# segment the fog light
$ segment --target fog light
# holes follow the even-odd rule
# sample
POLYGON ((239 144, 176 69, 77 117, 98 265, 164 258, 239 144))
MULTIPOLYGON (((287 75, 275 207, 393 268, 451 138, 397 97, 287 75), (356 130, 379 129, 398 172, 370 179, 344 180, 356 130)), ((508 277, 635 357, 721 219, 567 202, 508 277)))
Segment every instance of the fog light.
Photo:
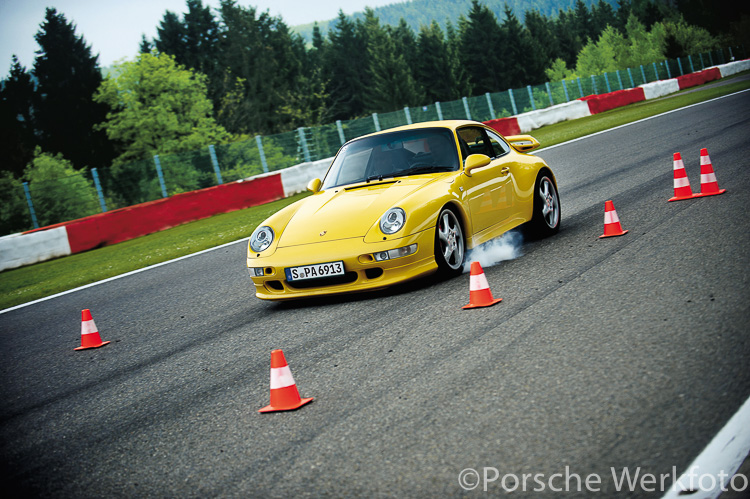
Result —
POLYGON ((250 271, 251 276, 259 277, 264 275, 264 268, 249 268, 249 273, 250 271))
POLYGON ((376 261, 381 261, 388 260, 389 258, 389 252, 378 252, 380 253, 375 253, 373 256, 376 261))
POLYGON ((374 259, 378 262, 408 256, 416 252, 418 246, 416 243, 411 245, 387 251, 377 253, 373 254, 374 259))

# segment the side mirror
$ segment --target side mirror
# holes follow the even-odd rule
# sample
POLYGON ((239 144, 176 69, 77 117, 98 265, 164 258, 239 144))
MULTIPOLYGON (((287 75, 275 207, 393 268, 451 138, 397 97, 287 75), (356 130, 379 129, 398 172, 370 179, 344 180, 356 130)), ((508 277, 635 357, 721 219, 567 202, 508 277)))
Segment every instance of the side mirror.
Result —
POLYGON ((539 141, 530 135, 517 135, 511 136, 504 137, 516 151, 524 153, 528 152, 540 147, 539 141))
POLYGON ((491 160, 489 157, 483 154, 472 154, 467 157, 464 168, 464 172, 467 176, 471 176, 471 171, 489 165, 491 160))
POLYGON ((307 190, 313 193, 318 193, 321 189, 322 183, 320 179, 318 178, 314 178, 309 182, 307 186, 307 190))

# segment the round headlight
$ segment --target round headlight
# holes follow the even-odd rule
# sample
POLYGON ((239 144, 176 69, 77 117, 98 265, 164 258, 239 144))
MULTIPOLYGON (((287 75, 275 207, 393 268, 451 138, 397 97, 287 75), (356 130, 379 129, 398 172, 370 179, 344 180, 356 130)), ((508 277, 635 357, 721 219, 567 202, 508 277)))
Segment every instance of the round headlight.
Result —
POLYGON ((380 228, 383 233, 388 235, 396 233, 404 226, 406 216, 403 209, 396 207, 388 210, 380 219, 380 228))
POLYGON ((250 240, 250 246, 253 251, 257 253, 261 252, 270 246, 274 239, 274 232, 269 226, 260 226, 252 233, 250 240))

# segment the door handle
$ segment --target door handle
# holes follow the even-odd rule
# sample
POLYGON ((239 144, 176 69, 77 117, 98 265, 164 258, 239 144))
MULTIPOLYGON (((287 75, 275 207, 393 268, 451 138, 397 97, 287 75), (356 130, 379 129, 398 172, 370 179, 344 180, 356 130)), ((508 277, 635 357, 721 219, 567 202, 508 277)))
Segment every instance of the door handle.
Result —
POLYGON ((510 168, 506 166, 501 168, 500 173, 501 175, 505 175, 505 174, 509 173, 510 169, 510 168))

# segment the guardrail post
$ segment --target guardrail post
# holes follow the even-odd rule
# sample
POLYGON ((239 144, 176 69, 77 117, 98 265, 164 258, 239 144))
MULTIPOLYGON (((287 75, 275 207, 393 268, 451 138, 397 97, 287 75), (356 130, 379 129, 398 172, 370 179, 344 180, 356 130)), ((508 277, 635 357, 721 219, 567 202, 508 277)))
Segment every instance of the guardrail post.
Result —
POLYGON ((580 95, 580 99, 584 97, 583 87, 582 89, 582 83, 580 77, 578 77, 577 80, 580 95))
POLYGON ((591 75, 592 87, 592 91, 594 95, 598 94, 596 86, 596 82, 595 77, 594 75, 591 75))
POLYGON ((223 184, 223 180, 221 174, 217 157, 215 151, 214 145, 209 145, 208 147, 212 163, 217 180, 218 185, 223 184))
POLYGON ((608 75, 606 71, 604 74, 605 82, 607 90, 607 93, 609 93, 612 91, 610 85, 608 75))
POLYGON ((554 106, 554 102, 549 82, 545 82, 545 86, 547 91, 550 103, 550 106, 554 106))
POLYGON ((671 72, 669 66, 669 61, 665 59, 664 64, 666 68, 668 79, 671 79, 671 72))
POLYGON ((302 147, 303 157, 305 162, 311 162, 311 158, 306 138, 304 132, 304 127, 300 127, 297 129, 301 147, 302 147))
POLYGON ((410 125, 413 123, 409 108, 407 105, 405 108, 404 106, 404 110, 406 121, 407 124, 410 125))
POLYGON ((655 81, 657 81, 660 79, 657 67, 656 62, 652 62, 655 75, 655 81))
POLYGON ((493 106, 491 99, 491 96, 489 92, 486 92, 485 95, 490 114, 491 119, 496 119, 496 115, 493 106))
POLYGON ((99 200, 100 206, 103 213, 107 211, 106 203, 104 198, 103 193, 99 179, 98 173, 96 168, 92 168, 91 171, 97 193, 99 200))
POLYGON ((508 91, 511 103, 513 114, 514 116, 518 115, 518 113, 517 108, 512 89, 508 89, 508 91))
POLYGON ((268 173, 269 171, 265 154, 264 155, 264 150, 262 142, 262 139, 260 135, 256 135, 255 138, 257 147, 258 147, 262 168, 265 173, 268 173))
POLYGON ((636 86, 633 78, 631 68, 629 67, 628 66, 627 71, 630 81, 631 85, 630 88, 634 88, 636 86))
POLYGON ((624 88, 622 81, 621 75, 620 74, 620 70, 617 70, 616 73, 620 90, 623 90, 624 88))
POLYGON ((699 53, 699 58, 701 66, 701 69, 705 69, 705 65, 703 60, 702 53, 699 53))
POLYGON ((533 93, 532 89, 530 85, 527 85, 527 90, 531 105, 532 109, 532 110, 536 110, 535 101, 534 103, 533 93))
POLYGON ((344 132, 342 125, 341 120, 336 120, 336 124, 339 137, 342 146, 346 143, 344 132))
POLYGON ((713 58, 712 57, 711 51, 709 51, 708 54, 709 56, 710 66, 714 66, 713 58))
POLYGON ((435 104, 438 117, 438 120, 443 120, 443 116, 440 102, 436 100, 435 104))
POLYGON ((565 80, 562 80, 562 84, 566 101, 567 102, 571 101, 570 100, 569 95, 566 84, 565 80))
POLYGON ((380 125, 377 113, 372 113, 373 123, 374 123, 375 131, 381 131, 380 125))
POLYGON ((691 55, 688 55, 688 59, 691 71, 691 73, 695 73, 696 72, 694 66, 691 55))
POLYGON ((28 182, 23 182, 23 186, 27 203, 30 213, 32 220, 33 226, 35 229, 39 228, 39 225, 34 208, 28 184, 28 182))
POLYGON ((640 69, 642 74, 643 84, 648 83, 648 81, 646 78, 645 71, 643 65, 640 65, 640 69))
POLYGON ((468 120, 472 120, 470 110, 468 105, 468 101, 467 97, 463 96, 462 99, 463 104, 466 115, 466 119, 468 120))
POLYGON ((678 57, 677 59, 678 67, 681 76, 685 74, 684 73, 681 62, 681 59, 678 57))
POLYGON ((154 155, 154 160, 163 197, 165 198, 168 197, 161 166, 159 155, 154 155))
POLYGON ((732 46, 728 47, 728 49, 730 57, 730 61, 733 61, 734 59, 733 53, 731 47, 732 46))

